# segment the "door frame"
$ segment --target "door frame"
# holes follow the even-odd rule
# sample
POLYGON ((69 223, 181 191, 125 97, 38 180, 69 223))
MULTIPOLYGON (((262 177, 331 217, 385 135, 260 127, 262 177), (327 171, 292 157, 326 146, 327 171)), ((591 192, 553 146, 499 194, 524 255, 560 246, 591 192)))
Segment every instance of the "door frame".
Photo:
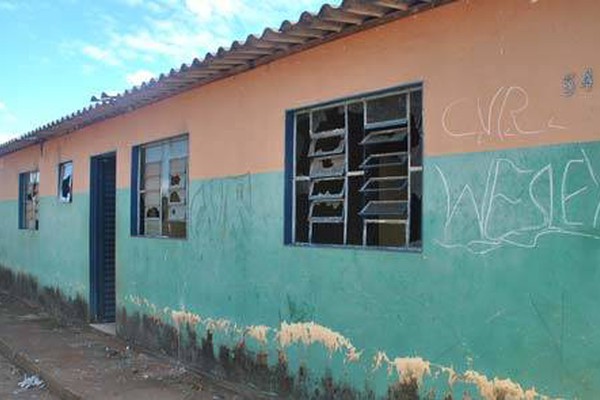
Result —
MULTIPOLYGON (((90 322, 96 322, 103 323, 108 321, 104 320, 104 313, 102 301, 104 294, 103 283, 103 279, 100 279, 103 265, 101 260, 103 255, 102 248, 104 233, 99 227, 103 213, 103 203, 101 200, 103 180, 99 177, 101 161, 113 158, 115 162, 115 209, 116 207, 116 180, 117 176, 116 163, 117 159, 115 151, 90 156, 90 211, 89 254, 90 258, 89 263, 89 300, 90 322)), ((116 288, 116 275, 115 277, 115 290, 116 288)), ((116 226, 115 228, 115 237, 116 235, 116 226)))

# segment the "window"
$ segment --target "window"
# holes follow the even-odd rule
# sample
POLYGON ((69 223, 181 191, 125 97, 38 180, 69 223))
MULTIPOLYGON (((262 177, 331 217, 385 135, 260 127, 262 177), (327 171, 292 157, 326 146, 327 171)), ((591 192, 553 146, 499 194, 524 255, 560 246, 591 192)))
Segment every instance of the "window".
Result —
POLYGON ((72 191, 73 181, 72 177, 73 169, 73 163, 70 161, 59 164, 58 173, 58 197, 60 202, 65 203, 72 203, 72 191))
POLYGON ((39 202, 39 171, 33 171, 19 174, 19 229, 38 230, 39 228, 39 220, 38 216, 39 202))
POLYGON ((421 248, 422 194, 422 91, 419 86, 402 90, 340 102, 335 104, 293 112, 293 125, 287 129, 294 140, 288 142, 288 154, 293 154, 287 168, 294 169, 287 173, 289 181, 288 191, 291 204, 288 214, 290 218, 288 242, 299 244, 320 244, 399 248, 417 250, 421 248))
POLYGON ((187 192, 188 170, 188 140, 186 136, 140 146, 134 149, 134 161, 138 164, 137 183, 133 186, 137 189, 136 198, 137 203, 134 216, 137 220, 134 233, 141 236, 158 237, 185 238, 187 230, 187 192))

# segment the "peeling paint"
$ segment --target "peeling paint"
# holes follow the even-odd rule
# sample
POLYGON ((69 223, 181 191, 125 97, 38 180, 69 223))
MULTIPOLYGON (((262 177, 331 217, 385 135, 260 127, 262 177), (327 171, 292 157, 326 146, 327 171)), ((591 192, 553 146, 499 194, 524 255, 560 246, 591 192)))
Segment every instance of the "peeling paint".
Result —
MULTIPOLYGON (((269 333, 273 331, 276 342, 282 350, 292 345, 298 343, 307 346, 315 344, 320 344, 326 348, 330 357, 337 352, 343 353, 346 362, 358 362, 364 350, 358 350, 351 341, 340 333, 313 321, 292 323, 282 322, 278 329, 264 325, 253 325, 242 327, 227 319, 203 317, 187 310, 173 310, 168 307, 163 307, 162 314, 171 317, 178 332, 186 327, 195 328, 199 325, 204 326, 208 332, 229 332, 239 336, 240 341, 243 342, 244 337, 251 337, 264 346, 269 345, 269 333)), ((472 369, 461 374, 451 367, 435 364, 421 357, 396 357, 392 359, 384 351, 377 351, 373 358, 373 372, 385 366, 389 374, 395 371, 398 376, 398 382, 403 385, 416 384, 420 386, 425 378, 432 375, 437 378, 441 374, 448 374, 448 385, 451 389, 456 383, 474 385, 484 400, 533 400, 538 399, 547 400, 551 398, 540 394, 533 388, 525 389, 519 384, 507 378, 490 378, 472 369)), ((138 306, 155 312, 160 309, 151 302, 142 297, 130 295, 125 299, 138 306)), ((286 354, 282 351, 278 353, 281 361, 285 362, 286 354)))
POLYGON ((223 319, 222 318, 218 319, 213 319, 209 318, 205 320, 205 325, 210 332, 224 331, 228 331, 232 330, 239 331, 239 330, 235 324, 229 320, 223 319))
POLYGON ((518 384, 508 379, 493 378, 492 381, 485 376, 473 370, 468 370, 463 376, 464 383, 470 383, 476 385, 481 396, 486 400, 495 400, 499 399, 508 400, 534 400, 538 398, 548 399, 546 398, 548 397, 539 395, 534 388, 525 390, 518 384))
POLYGON ((271 329, 270 327, 263 325, 257 325, 255 326, 249 326, 246 330, 246 335, 256 340, 262 344, 265 345, 269 342, 267 337, 268 333, 271 329))
POLYGON ((173 320, 175 324, 178 328, 184 327, 184 326, 188 325, 192 327, 196 326, 201 320, 200 316, 187 311, 172 311, 171 314, 173 320))
POLYGON ((409 383, 412 381, 416 381, 420 385, 425 375, 431 375, 431 366, 430 362, 425 360, 420 357, 398 357, 392 360, 385 353, 380 351, 376 355, 374 359, 375 369, 379 369, 385 362, 388 367, 388 373, 395 369, 399 376, 402 383, 409 383))
POLYGON ((289 324, 283 321, 276 336, 281 347, 284 348, 294 343, 300 342, 308 346, 315 343, 319 343, 325 346, 328 350, 330 355, 338 351, 345 350, 346 360, 350 362, 354 362, 358 361, 362 352, 358 352, 349 340, 339 333, 328 328, 313 322, 295 323, 289 324))

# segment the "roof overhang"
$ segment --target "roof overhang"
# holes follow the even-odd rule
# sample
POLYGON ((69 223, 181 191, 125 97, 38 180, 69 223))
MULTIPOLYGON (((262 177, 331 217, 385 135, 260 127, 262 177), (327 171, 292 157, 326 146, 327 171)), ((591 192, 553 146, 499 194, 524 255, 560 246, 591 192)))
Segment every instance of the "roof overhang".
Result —
POLYGON ((325 4, 316 15, 304 11, 297 22, 284 21, 278 30, 265 29, 259 37, 250 34, 243 43, 234 40, 229 49, 219 48, 215 54, 207 53, 203 60, 196 58, 189 64, 183 64, 178 70, 172 69, 169 73, 110 98, 106 101, 97 103, 40 127, 17 138, 0 145, 0 156, 4 155, 41 142, 53 137, 64 135, 102 121, 168 98, 212 82, 241 73, 278 59, 360 31, 437 7, 457 0, 345 0, 338 8, 325 4))

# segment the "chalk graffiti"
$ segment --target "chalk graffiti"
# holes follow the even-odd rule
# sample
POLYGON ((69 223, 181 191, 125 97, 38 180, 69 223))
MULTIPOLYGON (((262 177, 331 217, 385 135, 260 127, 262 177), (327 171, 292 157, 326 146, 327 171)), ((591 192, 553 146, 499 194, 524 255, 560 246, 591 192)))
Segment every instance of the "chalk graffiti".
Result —
POLYGON ((546 123, 539 123, 535 129, 525 127, 523 121, 527 116, 530 103, 528 93, 524 88, 517 86, 503 86, 497 90, 487 105, 479 98, 473 103, 467 98, 461 98, 450 103, 444 110, 442 117, 442 125, 446 134, 453 137, 477 137, 477 142, 481 144, 485 138, 491 139, 496 138, 502 141, 512 137, 527 135, 536 135, 558 130, 563 130, 567 128, 554 122, 554 118, 550 118, 546 123), (464 112, 475 114, 476 129, 467 129, 458 127, 464 119, 464 112), (453 117, 460 112, 460 117, 453 117))
POLYGON ((249 233, 252 209, 251 200, 251 188, 252 184, 250 175, 232 177, 222 180, 213 180, 205 182, 192 194, 190 205, 190 231, 192 238, 217 243, 223 246, 229 243, 233 243, 237 246, 243 245, 246 240, 225 240, 229 238, 240 238, 247 237, 249 233))
POLYGON ((446 208, 443 227, 443 237, 436 242, 444 248, 463 248, 475 254, 485 254, 503 247, 512 246, 535 249, 541 237, 548 235, 568 235, 600 240, 600 171, 595 171, 587 152, 581 148, 580 155, 575 158, 549 163, 540 168, 525 168, 509 158, 499 158, 491 161, 487 169, 487 179, 483 182, 451 186, 450 174, 436 164, 435 168, 446 197, 446 208))

